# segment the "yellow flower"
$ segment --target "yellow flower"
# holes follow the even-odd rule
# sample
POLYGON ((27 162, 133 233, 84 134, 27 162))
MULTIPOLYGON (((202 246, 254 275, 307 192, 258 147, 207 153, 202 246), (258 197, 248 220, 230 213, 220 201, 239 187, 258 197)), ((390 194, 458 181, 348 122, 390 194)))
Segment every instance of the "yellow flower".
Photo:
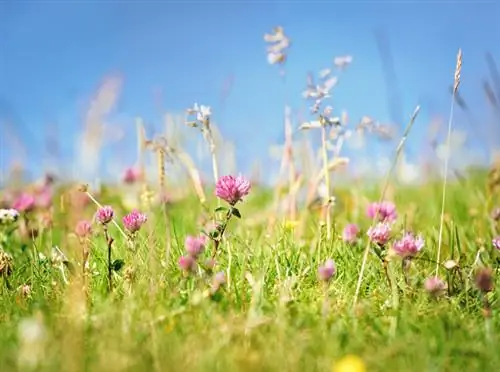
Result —
POLYGON ((361 358, 355 355, 346 355, 341 359, 333 364, 332 372, 366 372, 366 368, 365 364, 361 358))
POLYGON ((291 230, 298 226, 299 222, 300 221, 292 220, 286 220, 284 223, 285 230, 286 229, 291 230))

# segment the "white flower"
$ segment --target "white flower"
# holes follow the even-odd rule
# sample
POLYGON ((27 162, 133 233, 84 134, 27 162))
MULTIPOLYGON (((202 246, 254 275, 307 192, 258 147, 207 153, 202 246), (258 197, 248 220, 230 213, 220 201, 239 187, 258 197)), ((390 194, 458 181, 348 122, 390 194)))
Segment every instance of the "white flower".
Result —
MULTIPOLYGON (((208 106, 203 105, 199 105, 196 103, 194 103, 193 107, 186 110, 187 114, 190 115, 196 115, 196 120, 201 123, 203 123, 209 120, 211 115, 211 108, 208 106)), ((197 122, 193 122, 192 125, 196 126, 197 122)))
POLYGON ((339 68, 343 69, 344 68, 351 63, 353 59, 352 56, 342 56, 338 57, 335 57, 334 60, 334 65, 339 68))
POLYGON ((205 121, 209 119, 211 115, 211 108, 208 106, 201 105, 197 115, 197 119, 200 121, 205 121))
POLYGON ((0 225, 5 225, 10 224, 14 222, 16 222, 19 217, 19 213, 17 210, 13 209, 0 209, 0 225))

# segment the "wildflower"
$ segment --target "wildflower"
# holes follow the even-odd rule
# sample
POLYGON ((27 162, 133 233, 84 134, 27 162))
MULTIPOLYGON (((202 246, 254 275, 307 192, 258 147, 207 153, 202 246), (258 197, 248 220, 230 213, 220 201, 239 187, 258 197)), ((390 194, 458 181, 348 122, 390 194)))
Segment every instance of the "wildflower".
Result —
POLYGON ((359 231, 359 227, 355 224, 350 224, 346 225, 343 231, 342 236, 344 242, 348 243, 352 243, 356 242, 358 237, 359 231))
POLYGON ((299 221, 295 220, 286 220, 284 223, 284 228, 288 230, 292 230, 299 225, 299 221))
POLYGON ((446 288, 446 285, 444 281, 435 275, 434 277, 427 278, 424 283, 424 287, 427 293, 428 292, 430 295, 438 297, 446 288))
POLYGON ((96 212, 95 217, 98 222, 104 225, 107 225, 112 220, 114 215, 114 211, 112 207, 110 206, 103 206, 96 212))
POLYGON ((77 223, 77 224, 75 228, 75 232, 78 237, 84 238, 90 235, 92 231, 92 227, 90 222, 86 220, 82 220, 77 223))
POLYGON ((141 174, 142 173, 138 170, 134 168, 131 167, 126 169, 123 175, 123 182, 127 184, 132 184, 140 180, 141 174))
POLYGON ((379 222, 378 224, 372 227, 370 227, 367 233, 368 236, 371 241, 381 246, 384 246, 390 240, 391 228, 389 224, 384 222, 379 222))
POLYGON ((325 264, 319 267, 318 270, 318 274, 319 280, 327 282, 328 281, 336 274, 336 267, 335 263, 332 259, 328 259, 325 263, 325 264))
POLYGON ((35 205, 40 208, 44 209, 49 208, 52 204, 52 200, 53 194, 50 188, 48 187, 43 187, 40 191, 36 196, 35 201, 35 205))
POLYGON ((191 256, 187 255, 189 256, 181 256, 178 262, 179 267, 183 270, 188 271, 194 270, 194 268, 196 263, 195 259, 191 256))
POLYGON ((498 250, 500 250, 500 236, 498 236, 492 240, 492 243, 494 247, 498 250))
POLYGON ((224 200, 230 204, 230 205, 234 205, 249 193, 251 186, 249 181, 241 175, 237 177, 226 175, 228 176, 223 176, 217 181, 216 186, 216 196, 224 200))
POLYGON ((2 250, 0 250, 0 277, 8 277, 12 274, 13 268, 13 259, 11 255, 7 253, 2 250))
POLYGON ((341 359, 334 364, 332 370, 334 372, 366 372, 366 367, 364 361, 359 357, 355 355, 346 355, 341 359))
POLYGON ((381 203, 375 202, 370 204, 367 209, 367 216, 372 219, 376 218, 380 221, 385 222, 392 222, 397 219, 397 214, 396 207, 393 202, 385 201, 379 202, 381 203))
POLYGON ((34 209, 35 205, 35 198, 30 194, 24 193, 19 196, 15 200, 12 207, 20 212, 28 212, 34 209))
POLYGON ((31 293, 31 289, 30 285, 25 284, 20 287, 19 288, 19 294, 23 297, 30 297, 31 293))
POLYGON ((286 56, 287 50, 290 46, 290 39, 285 35, 282 27, 278 26, 273 29, 271 34, 265 34, 264 37, 265 42, 268 43, 267 53, 268 52, 267 58, 269 63, 273 65, 276 64, 283 64, 286 60, 286 56))
POLYGON ((485 293, 489 292, 493 290, 493 274, 491 269, 489 268, 484 267, 479 269, 476 273, 475 280, 477 288, 482 292, 485 293))
POLYGON ((403 238, 393 243, 393 251, 399 256, 403 258, 412 257, 420 252, 424 245, 424 239, 420 236, 415 237, 412 233, 408 232, 403 237, 403 238))
POLYGON ((218 291, 222 286, 226 284, 226 276, 224 272, 219 272, 214 275, 212 285, 212 293, 214 293, 218 291))
POLYGON ((207 237, 203 235, 199 236, 200 237, 187 236, 185 240, 185 247, 186 251, 191 257, 196 258, 202 253, 204 249, 207 242, 207 237))
POLYGON ((0 209, 0 225, 8 225, 13 223, 17 221, 19 217, 19 212, 15 209, 0 209))
POLYGON ((197 120, 201 122, 205 122, 209 120, 211 115, 211 108, 208 106, 200 105, 200 107, 197 113, 197 120))
POLYGON ((136 210, 134 210, 122 218, 122 219, 124 226, 129 232, 133 234, 138 231, 139 231, 142 226, 147 220, 147 216, 143 213, 140 212, 136 210))
POLYGON ((340 69, 344 69, 351 63, 353 59, 352 56, 347 55, 345 56, 334 57, 334 65, 340 69))
MULTIPOLYGON (((198 105, 196 102, 191 109, 187 109, 187 114, 190 115, 196 115, 196 120, 200 123, 204 124, 208 124, 210 119, 211 114, 211 108, 208 106, 202 105, 198 105)), ((197 122, 189 122, 189 124, 193 126, 197 126, 197 122)))

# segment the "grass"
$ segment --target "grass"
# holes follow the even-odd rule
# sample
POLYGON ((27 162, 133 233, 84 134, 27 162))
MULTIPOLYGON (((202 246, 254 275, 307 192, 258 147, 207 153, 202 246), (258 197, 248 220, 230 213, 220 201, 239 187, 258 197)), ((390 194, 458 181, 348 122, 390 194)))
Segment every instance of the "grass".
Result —
MULTIPOLYGON (((59 267, 50 263, 51 247, 58 245, 76 268, 82 244, 72 235, 72 217, 55 205, 53 227, 43 230, 33 241, 16 235, 5 249, 14 256, 15 267, 9 279, 10 289, 3 285, 0 301, 0 354, 3 371, 27 370, 23 348, 28 348, 36 371, 61 370, 133 370, 212 371, 235 370, 308 370, 319 371, 330 370, 335 361, 347 354, 355 354, 363 358, 368 370, 432 371, 492 369, 498 366, 496 292, 490 293, 493 307, 491 339, 485 332, 481 297, 467 273, 483 243, 486 251, 483 258, 487 264, 496 265, 496 256, 489 246, 491 236, 488 212, 475 195, 484 180, 478 178, 465 185, 449 185, 442 254, 444 258, 458 260, 469 286, 457 286, 455 293, 434 299, 423 290, 423 281, 434 271, 440 213, 440 185, 411 188, 399 187, 394 197, 400 214, 395 231, 405 226, 423 234, 427 242, 423 253, 415 259, 410 271, 410 285, 405 285, 398 260, 390 263, 389 270, 398 287, 394 294, 388 287, 377 258, 370 254, 358 303, 355 309, 351 308, 366 239, 362 234, 359 244, 348 245, 339 238, 340 230, 348 221, 343 217, 348 211, 337 210, 334 217, 334 238, 327 241, 325 231, 318 237, 317 229, 320 216, 308 214, 304 236, 299 239, 291 228, 279 223, 270 234, 263 225, 249 226, 247 218, 264 210, 265 192, 256 187, 241 205, 242 220, 232 219, 217 259, 216 271, 225 271, 228 284, 213 297, 209 295, 210 276, 202 273, 185 275, 176 264, 183 252, 184 236, 200 231, 199 216, 205 212, 193 196, 168 205, 167 220, 161 206, 150 209, 148 221, 138 235, 136 251, 132 250, 114 225, 108 227, 114 239, 113 258, 123 258, 126 266, 114 274, 114 291, 108 297, 106 275, 106 243, 97 225, 90 240, 92 276, 87 297, 82 290, 80 270, 75 269, 73 274, 65 267, 66 284, 59 267), (328 286, 328 311, 323 314, 325 290, 317 278, 317 268, 328 258, 334 258, 338 272, 328 286), (19 333, 19 323, 38 318, 27 334, 19 333), (166 249, 166 224, 170 225, 172 248, 166 249), (30 285, 30 295, 23 295, 17 288, 30 285), (37 335, 34 324, 43 330, 43 334, 37 335), (476 215, 471 217, 469 207, 474 207, 476 215), (40 252, 49 258, 39 259, 40 252)), ((117 190, 110 190, 99 202, 114 205, 119 217, 126 212, 119 207, 117 190)), ((92 216, 96 207, 90 203, 78 218, 92 216)), ((364 233, 371 221, 361 216, 358 222, 364 233)), ((343 194, 355 197, 357 191, 346 189, 343 194)))

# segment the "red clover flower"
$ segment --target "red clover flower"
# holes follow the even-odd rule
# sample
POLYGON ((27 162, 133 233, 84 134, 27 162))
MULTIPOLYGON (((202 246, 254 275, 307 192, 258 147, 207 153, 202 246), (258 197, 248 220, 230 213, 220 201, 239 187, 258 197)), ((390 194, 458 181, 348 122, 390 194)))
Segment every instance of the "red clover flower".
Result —
POLYGON ((404 234, 403 238, 394 242, 393 247, 393 251, 399 256, 403 258, 413 257, 421 251, 424 245, 424 239, 420 236, 415 236, 410 232, 404 234))
POLYGON ((35 199, 33 195, 25 193, 22 193, 14 202, 12 207, 20 212, 28 212, 34 209, 35 205, 35 199))
POLYGON ((220 177, 216 184, 216 196, 232 205, 234 205, 249 193, 251 186, 249 181, 245 177, 241 176, 235 177, 230 175, 220 177))
POLYGON ((498 236, 492 240, 492 243, 494 247, 498 250, 500 250, 500 236, 498 236))
POLYGON ((327 282, 328 281, 336 274, 336 267, 335 263, 332 259, 328 259, 325 263, 325 264, 320 266, 318 269, 318 274, 319 280, 327 282))
POLYGON ((203 235, 198 236, 200 237, 187 236, 185 240, 185 249, 189 256, 190 256, 195 259, 203 252, 207 243, 207 237, 203 235))
POLYGON ((435 275, 434 277, 427 278, 424 283, 424 287, 426 291, 427 292, 431 295, 436 297, 440 295, 446 289, 446 285, 444 281, 435 275))
POLYGON ((142 226, 147 220, 147 215, 136 210, 134 210, 122 218, 122 221, 126 230, 133 234, 140 230, 142 226))
POLYGON ((95 215, 95 219, 100 223, 104 225, 106 225, 110 222, 112 221, 114 215, 114 211, 112 207, 110 206, 104 206, 100 208, 99 208, 95 215))
POLYGON ((375 243, 382 246, 386 245, 390 239, 391 232, 391 228, 389 224, 385 222, 379 222, 378 224, 368 229, 367 234, 370 240, 375 243))
POLYGON ((396 220, 398 215, 397 213, 395 204, 391 202, 387 201, 383 201, 379 203, 375 202, 370 204, 367 209, 367 216, 370 218, 376 218, 382 222, 392 222, 396 220))
POLYGON ((359 227, 355 224, 350 224, 346 225, 343 231, 342 236, 344 242, 349 243, 355 243, 357 240, 359 232, 359 227))
POLYGON ((86 220, 82 220, 77 223, 77 224, 75 228, 75 232, 79 237, 84 238, 90 235, 92 231, 92 227, 90 222, 86 220))

